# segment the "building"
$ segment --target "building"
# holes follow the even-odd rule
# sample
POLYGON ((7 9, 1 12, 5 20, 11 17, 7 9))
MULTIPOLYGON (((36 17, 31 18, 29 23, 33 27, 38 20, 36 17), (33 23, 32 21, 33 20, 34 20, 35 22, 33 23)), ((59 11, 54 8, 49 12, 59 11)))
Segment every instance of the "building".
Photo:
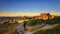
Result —
POLYGON ((36 16, 35 15, 35 19, 41 19, 45 20, 54 18, 54 16, 49 14, 50 13, 41 13, 40 15, 36 16))

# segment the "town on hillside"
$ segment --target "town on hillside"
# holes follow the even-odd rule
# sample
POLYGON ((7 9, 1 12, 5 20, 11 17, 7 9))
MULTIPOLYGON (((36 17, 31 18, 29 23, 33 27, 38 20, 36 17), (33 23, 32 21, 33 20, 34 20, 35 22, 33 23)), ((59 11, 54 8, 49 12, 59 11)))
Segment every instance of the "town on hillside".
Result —
POLYGON ((30 17, 28 16, 24 16, 16 17, 18 16, 14 17, 0 17, 0 23, 7 21, 11 21, 9 22, 12 23, 16 21, 21 22, 24 20, 27 20, 25 21, 29 20, 33 20, 36 19, 34 20, 39 19, 44 19, 42 20, 52 19, 56 17, 57 16, 52 15, 49 13, 42 13, 39 15, 30 17))
MULTIPOLYGON (((31 17, 30 16, 20 16, 20 17, 0 17, 0 32, 1 34, 37 34, 37 33, 40 34, 44 30, 44 32, 46 31, 47 32, 49 33, 51 32, 52 33, 50 30, 51 28, 53 31, 55 31, 53 32, 54 33, 54 32, 57 33, 56 30, 54 30, 54 26, 56 28, 57 27, 57 30, 60 27, 59 24, 60 24, 60 16, 55 16, 50 14, 50 13, 41 13, 41 14, 34 16, 31 17), (47 31, 48 29, 50 32, 47 31), (40 31, 42 31, 40 32, 40 31), (57 26, 58 26, 58 27, 57 26), (38 31, 39 31, 39 32, 38 31)), ((60 31, 59 32, 60 32, 60 31)))

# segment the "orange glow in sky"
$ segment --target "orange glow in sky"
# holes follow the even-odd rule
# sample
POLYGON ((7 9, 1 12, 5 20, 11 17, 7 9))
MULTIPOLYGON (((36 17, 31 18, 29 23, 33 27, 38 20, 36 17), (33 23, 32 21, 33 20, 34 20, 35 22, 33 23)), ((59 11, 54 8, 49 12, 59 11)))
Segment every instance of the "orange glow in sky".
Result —
MULTIPOLYGON (((40 13, 0 13, 0 16, 35 16, 40 15, 40 13)), ((60 16, 60 14, 58 13, 50 13, 51 15, 60 16)))

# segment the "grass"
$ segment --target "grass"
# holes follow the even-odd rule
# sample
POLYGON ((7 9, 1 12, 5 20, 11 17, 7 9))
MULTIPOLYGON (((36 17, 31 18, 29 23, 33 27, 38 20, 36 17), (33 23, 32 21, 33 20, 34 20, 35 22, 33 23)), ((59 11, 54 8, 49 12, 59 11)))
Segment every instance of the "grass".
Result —
POLYGON ((32 34, 60 34, 60 25, 58 26, 57 26, 51 29, 45 30, 41 30, 34 33, 32 34))

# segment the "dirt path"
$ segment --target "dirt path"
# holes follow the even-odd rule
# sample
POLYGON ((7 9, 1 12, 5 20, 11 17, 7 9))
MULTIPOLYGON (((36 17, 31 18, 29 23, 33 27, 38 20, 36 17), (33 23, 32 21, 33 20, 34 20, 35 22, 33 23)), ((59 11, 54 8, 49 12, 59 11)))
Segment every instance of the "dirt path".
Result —
POLYGON ((44 25, 46 26, 42 25, 45 27, 38 28, 38 29, 31 32, 27 31, 24 31, 24 29, 22 29, 22 33, 20 34, 24 33, 22 34, 33 34, 33 33, 41 30, 45 30, 53 28, 57 26, 59 24, 55 24, 53 25, 44 25))
POLYGON ((30 33, 38 32, 36 31, 44 30, 51 29, 57 26, 59 24, 56 24, 52 25, 46 25, 43 27, 36 30, 30 33))

